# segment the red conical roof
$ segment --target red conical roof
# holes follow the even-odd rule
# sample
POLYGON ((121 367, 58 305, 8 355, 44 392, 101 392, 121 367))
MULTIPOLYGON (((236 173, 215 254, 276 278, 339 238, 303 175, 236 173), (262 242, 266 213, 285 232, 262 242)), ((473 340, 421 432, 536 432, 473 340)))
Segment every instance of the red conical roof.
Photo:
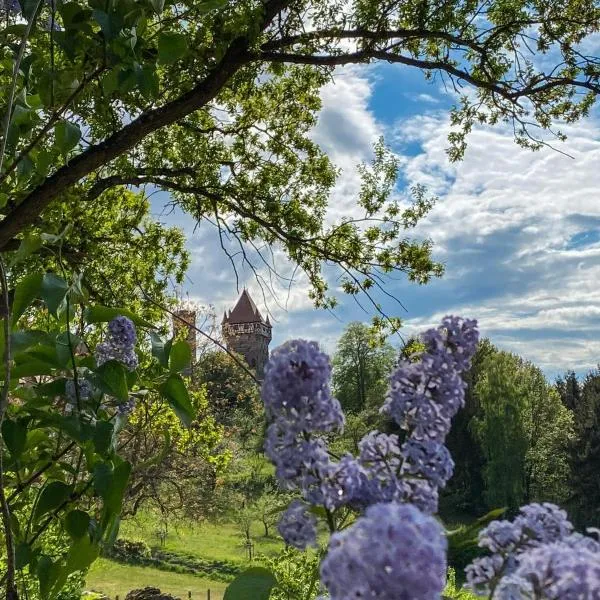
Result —
POLYGON ((255 304, 246 289, 244 289, 241 296, 233 310, 227 315, 225 321, 230 324, 251 323, 264 323, 263 318, 255 304))

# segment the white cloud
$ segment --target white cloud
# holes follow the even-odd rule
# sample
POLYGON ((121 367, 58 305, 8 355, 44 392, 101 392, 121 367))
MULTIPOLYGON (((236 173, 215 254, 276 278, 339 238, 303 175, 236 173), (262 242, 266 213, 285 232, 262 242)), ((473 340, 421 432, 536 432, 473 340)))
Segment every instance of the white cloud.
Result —
POLYGON ((570 245, 573 235, 600 230, 600 204, 597 193, 600 186, 600 130, 597 123, 591 119, 565 129, 569 136, 568 142, 560 147, 574 159, 549 149, 534 153, 516 146, 509 131, 478 128, 471 136, 464 162, 452 165, 445 156, 449 126, 445 115, 419 116, 397 126, 396 143, 419 142, 422 151, 405 161, 409 181, 425 183, 440 195, 440 201, 417 231, 434 239, 438 256, 447 264, 447 276, 431 290, 443 290, 444 297, 432 303, 434 311, 408 321, 409 329, 413 331, 434 323, 445 313, 451 312, 479 318, 483 332, 508 349, 515 350, 553 374, 569 367, 585 371, 600 359, 600 314, 600 243, 592 243, 579 247, 570 245))

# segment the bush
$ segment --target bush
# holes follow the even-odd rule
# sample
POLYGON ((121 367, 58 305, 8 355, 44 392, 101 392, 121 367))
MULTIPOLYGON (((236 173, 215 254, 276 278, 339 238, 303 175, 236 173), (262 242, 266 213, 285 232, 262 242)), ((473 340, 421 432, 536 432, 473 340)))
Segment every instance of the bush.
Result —
POLYGON ((111 559, 130 564, 139 564, 147 559, 151 559, 151 549, 144 541, 138 540, 130 540, 122 538, 116 541, 111 547, 105 550, 104 555, 111 559))

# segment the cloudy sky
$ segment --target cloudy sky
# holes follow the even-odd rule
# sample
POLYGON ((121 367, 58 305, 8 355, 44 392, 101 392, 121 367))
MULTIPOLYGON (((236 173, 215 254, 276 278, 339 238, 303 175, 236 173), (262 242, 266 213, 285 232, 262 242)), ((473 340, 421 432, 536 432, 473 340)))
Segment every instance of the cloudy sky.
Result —
MULTIPOLYGON (((453 100, 435 84, 426 83, 420 73, 394 64, 336 70, 335 81, 322 91, 323 109, 313 137, 344 172, 331 199, 332 215, 348 213, 357 189, 356 165, 371 158, 373 142, 382 134, 401 159, 403 188, 423 182, 440 200, 414 234, 434 240, 434 257, 446 265, 445 277, 422 287, 402 280, 390 282, 389 291, 401 300, 406 310, 391 302, 383 304, 388 312, 404 318, 406 334, 422 330, 449 312, 479 319, 482 333, 499 346, 518 353, 539 365, 551 379, 568 368, 583 374, 600 362, 600 117, 598 112, 578 125, 564 129, 569 140, 557 147, 570 157, 547 148, 535 153, 517 147, 508 129, 478 129, 470 136, 464 161, 452 165, 447 159, 448 109, 453 100)), ((289 292, 281 284, 275 297, 263 297, 250 270, 240 270, 240 287, 247 284, 261 310, 270 312, 274 321, 273 347, 291 336, 318 339, 331 351, 345 325, 354 320, 369 321, 373 314, 364 311, 351 299, 340 296, 341 305, 333 314, 312 309, 303 280, 297 279, 289 292)), ((193 260, 184 292, 197 301, 214 305, 217 311, 232 307, 239 295, 233 271, 208 226, 193 230, 193 224, 178 214, 165 215, 158 210, 163 198, 155 196, 155 214, 162 221, 184 227, 193 260)))

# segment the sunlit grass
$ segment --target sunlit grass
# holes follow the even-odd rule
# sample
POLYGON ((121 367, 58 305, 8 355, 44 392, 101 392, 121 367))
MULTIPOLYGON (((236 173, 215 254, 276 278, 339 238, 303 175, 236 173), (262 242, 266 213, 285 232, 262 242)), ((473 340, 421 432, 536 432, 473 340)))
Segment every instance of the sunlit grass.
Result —
POLYGON ((86 582, 86 590, 100 592, 112 599, 118 597, 123 600, 128 592, 135 589, 151 586, 173 595, 184 600, 188 599, 188 592, 192 593, 192 600, 205 600, 207 596, 207 589, 211 590, 211 600, 222 600, 226 584, 191 575, 168 572, 147 567, 124 565, 105 559, 99 559, 93 566, 88 575, 86 582))

